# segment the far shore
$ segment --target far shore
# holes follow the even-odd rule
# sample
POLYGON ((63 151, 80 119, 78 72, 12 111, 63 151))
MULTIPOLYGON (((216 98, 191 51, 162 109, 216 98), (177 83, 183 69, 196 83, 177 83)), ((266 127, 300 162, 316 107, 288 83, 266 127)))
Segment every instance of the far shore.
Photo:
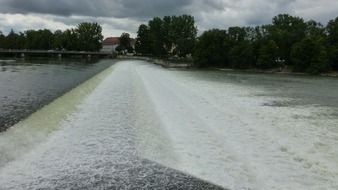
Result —
MULTIPOLYGON (((222 71, 243 72, 262 74, 273 74, 290 75, 309 76, 330 77, 338 77, 338 72, 336 71, 331 72, 327 73, 324 73, 316 75, 312 75, 307 73, 293 72, 289 70, 285 69, 272 69, 268 70, 256 69, 246 69, 242 70, 238 69, 223 68, 212 67, 203 69, 210 69, 222 71)), ((158 58, 147 57, 143 56, 119 56, 116 58, 121 59, 134 59, 147 61, 161 66, 165 68, 186 69, 196 69, 196 67, 194 67, 192 62, 182 62, 176 63, 172 61, 158 58)))

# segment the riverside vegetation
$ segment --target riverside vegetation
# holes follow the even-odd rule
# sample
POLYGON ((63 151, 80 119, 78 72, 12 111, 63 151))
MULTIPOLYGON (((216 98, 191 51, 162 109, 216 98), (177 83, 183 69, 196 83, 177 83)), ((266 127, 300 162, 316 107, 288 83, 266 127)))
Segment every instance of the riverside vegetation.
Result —
POLYGON ((76 28, 67 29, 66 31, 57 30, 53 32, 47 29, 39 30, 29 30, 22 32, 17 33, 12 30, 6 37, 0 30, 0 49, 19 49, 42 50, 58 50, 81 51, 99 51, 102 47, 102 42, 103 38, 102 31, 102 27, 97 23, 87 23, 86 22, 78 24, 76 28))
POLYGON ((212 29, 204 32, 197 38, 197 28, 193 17, 188 15, 157 18, 150 20, 148 24, 141 24, 138 30, 138 36, 136 46, 136 51, 141 54, 162 57, 185 57, 189 55, 193 55, 194 65, 198 67, 215 67, 241 69, 255 69, 268 70, 275 69, 282 70, 286 69, 296 72, 304 72, 312 74, 317 74, 331 71, 338 70, 338 17, 330 21, 325 27, 320 23, 312 20, 306 21, 302 18, 285 14, 280 14, 272 19, 272 23, 270 24, 253 27, 231 27, 227 29, 212 29))

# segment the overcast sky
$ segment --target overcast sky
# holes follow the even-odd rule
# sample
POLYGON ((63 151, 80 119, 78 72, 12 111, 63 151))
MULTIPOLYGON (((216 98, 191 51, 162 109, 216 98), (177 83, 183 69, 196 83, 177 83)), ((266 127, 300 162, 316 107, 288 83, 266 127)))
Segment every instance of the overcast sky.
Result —
POLYGON ((189 14, 194 15, 200 32, 212 28, 226 28, 230 26, 257 25, 271 23, 272 17, 280 13, 288 13, 292 15, 301 16, 307 20, 312 19, 319 21, 325 24, 330 20, 338 16, 338 0, 0 0, 0 30, 6 33, 12 28, 16 31, 23 31, 29 29, 34 29, 47 28, 53 30, 73 27, 79 23, 84 21, 99 22, 103 27, 105 36, 118 36, 123 32, 130 32, 134 37, 138 27, 141 23, 145 23, 150 19, 156 16, 174 15, 183 14, 189 14))

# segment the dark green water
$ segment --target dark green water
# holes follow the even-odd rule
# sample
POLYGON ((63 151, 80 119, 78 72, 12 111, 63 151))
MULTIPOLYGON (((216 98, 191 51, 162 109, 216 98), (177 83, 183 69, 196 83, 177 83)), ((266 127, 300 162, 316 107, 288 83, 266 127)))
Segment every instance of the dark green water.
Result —
POLYGON ((65 59, 61 60, 49 59, 37 59, 33 60, 27 60, 5 61, 0 61, 0 132, 5 130, 32 113, 61 95, 100 72, 112 65, 115 62, 111 60, 69 60, 65 59))

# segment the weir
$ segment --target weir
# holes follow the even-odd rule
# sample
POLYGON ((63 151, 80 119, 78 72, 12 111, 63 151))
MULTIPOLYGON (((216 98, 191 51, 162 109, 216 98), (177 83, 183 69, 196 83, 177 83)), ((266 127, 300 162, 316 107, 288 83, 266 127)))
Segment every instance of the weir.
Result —
POLYGON ((113 68, 110 67, 80 85, 69 92, 53 101, 53 102, 34 113, 26 119, 18 123, 6 131, 7 132, 0 133, 0 168, 9 162, 21 157, 47 138, 49 134, 58 129, 63 121, 76 110, 77 105, 91 92, 92 92, 95 88, 104 78, 110 74, 113 68))
MULTIPOLYGON (((0 136, 1 152, 0 180, 1 188, 8 189, 22 189, 27 188, 36 189, 40 188, 63 189, 67 188, 82 189, 152 189, 168 187, 174 189, 207 189, 225 189, 219 186, 180 171, 165 166, 146 158, 147 153, 141 154, 146 148, 138 146, 140 141, 139 134, 147 133, 152 131, 143 131, 135 116, 139 115, 136 102, 137 85, 135 76, 130 61, 120 62, 79 86, 40 110, 25 120, 19 123, 0 136)), ((143 146, 150 145, 147 141, 143 146)))

